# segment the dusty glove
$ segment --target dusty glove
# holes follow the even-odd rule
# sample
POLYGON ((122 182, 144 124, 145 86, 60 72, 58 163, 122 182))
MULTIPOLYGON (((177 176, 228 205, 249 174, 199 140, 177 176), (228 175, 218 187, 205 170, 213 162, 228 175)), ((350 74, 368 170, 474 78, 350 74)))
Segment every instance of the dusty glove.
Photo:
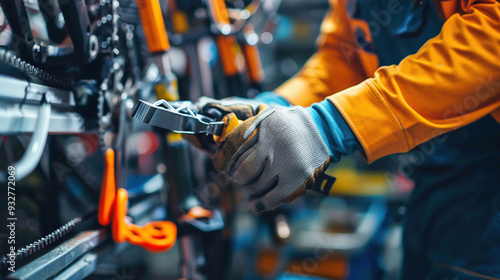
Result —
POLYGON ((252 99, 237 97, 230 97, 219 100, 206 97, 200 97, 196 103, 196 107, 199 108, 199 113, 221 120, 225 115, 232 112, 241 120, 245 120, 250 117, 256 115, 259 105, 264 103, 270 106, 278 105, 287 107, 291 105, 282 97, 273 92, 264 92, 252 99))
POLYGON ((250 99, 235 97, 226 98, 219 100, 214 99, 205 97, 200 97, 196 103, 196 105, 199 109, 199 113, 209 117, 214 118, 220 120, 225 116, 230 113, 234 113, 240 120, 244 120, 257 114, 258 106, 262 103, 257 101, 250 99))
MULTIPOLYGON (((198 113, 217 120, 221 120, 227 115, 232 113, 240 120, 245 120, 257 114, 258 106, 262 103, 251 99, 232 97, 219 100, 206 97, 200 97, 195 105, 199 108, 198 113)), ((185 134, 182 136, 193 145, 207 152, 212 155, 215 153, 218 148, 211 135, 196 134, 196 135, 185 134)))
MULTIPOLYGON (((326 169, 330 162, 330 151, 310 114, 303 107, 278 107, 270 108, 262 104, 252 113, 258 113, 250 117, 225 135, 214 157, 215 166, 218 171, 229 175, 233 183, 244 187, 251 193, 250 210, 259 213, 274 209, 303 195, 307 189, 314 186, 316 177, 326 169)), ((225 122, 230 122, 231 118, 237 117, 242 113, 233 111, 224 117, 225 122)))

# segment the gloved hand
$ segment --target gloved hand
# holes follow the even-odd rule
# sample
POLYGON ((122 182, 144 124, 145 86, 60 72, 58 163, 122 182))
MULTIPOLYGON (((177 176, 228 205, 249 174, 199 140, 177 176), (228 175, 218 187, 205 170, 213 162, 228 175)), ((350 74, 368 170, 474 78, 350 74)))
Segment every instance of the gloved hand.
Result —
POLYGON ((262 103, 251 99, 236 97, 232 97, 226 98, 219 100, 206 97, 200 97, 195 104, 199 109, 199 113, 204 115, 215 119, 220 120, 228 114, 233 112, 240 120, 244 120, 257 114, 258 106, 262 103))
MULTIPOLYGON (((318 175, 325 171, 331 161, 337 162, 342 155, 346 155, 361 149, 358 141, 335 107, 328 101, 324 101, 306 109, 299 107, 268 107, 263 104, 259 105, 256 111, 252 111, 253 115, 228 132, 224 131, 214 158, 214 164, 218 171, 229 175, 233 184, 245 187, 251 193, 250 210, 259 213, 274 209, 303 195, 307 189, 312 188, 318 175)), ((238 116, 245 116, 240 109, 227 114, 223 119, 228 124, 238 116)))
MULTIPOLYGON (((279 105, 288 107, 290 104, 280 96, 272 92, 264 92, 252 99, 237 97, 229 97, 219 100, 206 97, 200 97, 195 104, 197 108, 199 108, 198 114, 199 113, 217 120, 222 120, 228 113, 234 113, 239 120, 245 120, 257 114, 258 106, 263 103, 273 106, 279 105)), ((213 155, 217 149, 217 146, 214 142, 211 136, 200 134, 194 135, 184 134, 183 137, 196 147, 197 147, 213 155)))
MULTIPOLYGON (((206 97, 200 97, 195 104, 198 109, 198 113, 217 120, 219 121, 232 112, 239 120, 245 120, 257 114, 258 107, 261 103, 251 99, 232 97, 219 100, 206 97)), ((213 137, 211 135, 197 134, 183 134, 183 138, 190 142, 193 145, 207 152, 212 155, 215 153, 218 147, 214 141, 213 137)))
MULTIPOLYGON (((233 184, 245 187, 251 193, 250 210, 259 213, 273 209, 304 194, 305 190, 314 186, 315 178, 327 168, 330 162, 330 152, 310 115, 303 107, 279 108, 269 108, 265 105, 260 105, 256 115, 247 119, 228 133, 222 140, 214 157, 215 166, 218 171, 229 175, 233 184)), ((234 118, 237 114, 231 113, 225 117, 225 122, 230 122, 230 118, 234 118)))

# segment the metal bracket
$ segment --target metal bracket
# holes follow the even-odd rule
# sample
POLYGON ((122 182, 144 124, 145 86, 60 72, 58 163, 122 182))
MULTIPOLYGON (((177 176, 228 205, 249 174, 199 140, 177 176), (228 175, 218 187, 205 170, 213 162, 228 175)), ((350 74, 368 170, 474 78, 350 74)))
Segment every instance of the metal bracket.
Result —
POLYGON ((148 124, 159 127, 179 133, 190 134, 198 134, 202 133, 219 136, 221 135, 225 123, 222 121, 216 121, 206 116, 194 113, 192 103, 188 102, 170 103, 164 100, 159 100, 153 104, 140 100, 132 113, 132 117, 148 124))
MULTIPOLYGON (((42 98, 42 102, 39 110, 36 124, 36 128, 27 147, 25 152, 20 160, 13 164, 16 171, 16 177, 19 181, 29 175, 37 166, 42 156, 47 140, 51 114, 51 102, 50 93, 45 93, 42 98)), ((0 178, 0 181, 4 181, 6 178, 0 178)))

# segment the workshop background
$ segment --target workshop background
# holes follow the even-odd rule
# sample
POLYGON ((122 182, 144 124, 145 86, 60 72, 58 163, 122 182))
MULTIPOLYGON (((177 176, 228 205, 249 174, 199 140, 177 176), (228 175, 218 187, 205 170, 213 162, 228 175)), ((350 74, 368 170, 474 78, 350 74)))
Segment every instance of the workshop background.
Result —
MULTIPOLYGON (((178 89, 179 99, 195 101, 201 96, 220 98, 234 95, 252 97, 263 91, 270 91, 295 74, 316 49, 315 43, 323 16, 329 8, 328 0, 241 0, 227 1, 229 13, 238 11, 242 27, 231 39, 224 37, 210 16, 209 1, 160 1, 169 41, 170 66, 178 82, 158 62, 162 57, 148 49, 137 5, 131 0, 70 1, 34 0, 19 1, 3 0, 0 22, 0 85, 0 170, 37 158, 28 153, 34 139, 44 132, 34 132, 41 122, 45 93, 51 92, 53 105, 46 140, 40 140, 43 150, 32 172, 15 180, 16 254, 16 273, 9 272, 10 249, 8 228, 1 227, 0 252, 3 257, 1 278, 38 279, 49 276, 58 279, 178 279, 187 275, 191 279, 326 279, 389 280, 397 278, 401 257, 401 224, 405 201, 414 184, 402 175, 404 160, 399 156, 387 158, 368 166, 358 154, 345 158, 328 173, 338 178, 328 197, 309 194, 273 212, 260 216, 249 213, 246 202, 248 194, 235 189, 213 169, 208 156, 175 135, 132 119, 127 115, 139 98, 153 102, 163 92, 163 98, 172 92, 169 86, 178 89), (177 221, 177 239, 172 249, 161 253, 153 253, 129 242, 114 243, 110 227, 99 225, 96 218, 103 177, 106 172, 105 152, 111 146, 118 156, 115 164, 117 185, 127 188, 129 199, 128 218, 141 225, 150 220, 172 220, 181 217, 186 220, 177 221), (65 7, 63 2, 85 3, 92 32, 76 35, 78 24, 70 20, 73 7, 65 7), (30 49, 40 49, 40 53, 25 55, 26 43, 18 35, 26 26, 14 20, 27 15, 36 44, 28 45, 30 49), (70 33, 76 56, 82 48, 87 51, 84 58, 63 64, 66 49, 46 47, 68 43, 66 31, 70 33), (251 77, 247 57, 260 59, 264 77, 251 77), (234 52, 236 72, 230 72, 221 57, 234 52), (188 211, 196 207, 209 211, 208 216, 189 215, 195 222, 186 218, 188 211), (245 55, 246 49, 256 46, 259 56, 245 55), (76 43, 88 42, 90 47, 77 48, 76 43), (57 77, 70 82, 66 84, 57 81, 57 77)), ((7 189, 2 186, 0 209, 2 224, 8 219, 7 189)), ((7 184, 8 178, 1 178, 2 184, 7 184)))

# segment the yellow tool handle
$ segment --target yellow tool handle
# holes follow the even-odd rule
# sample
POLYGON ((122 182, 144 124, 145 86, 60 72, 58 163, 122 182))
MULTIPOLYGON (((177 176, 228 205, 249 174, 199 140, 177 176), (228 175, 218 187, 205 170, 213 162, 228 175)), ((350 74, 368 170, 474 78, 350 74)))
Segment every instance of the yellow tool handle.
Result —
POLYGON ((230 24, 229 17, 226 5, 225 0, 208 0, 208 2, 211 14, 214 21, 218 24, 230 24))
POLYGON ((222 65, 223 73, 224 71, 225 76, 230 77, 235 75, 239 73, 238 67, 236 63, 237 56, 236 43, 237 45, 236 37, 232 35, 218 35, 215 40, 218 51, 222 65))
POLYGON ((214 135, 213 138, 216 144, 220 145, 230 131, 231 131, 243 122, 244 121, 239 120, 234 114, 231 114, 223 118, 223 120, 225 123, 221 136, 218 136, 214 135))
POLYGON ((161 9, 160 4, 158 0, 136 0, 138 8, 141 21, 144 31, 149 52, 152 53, 165 52, 170 48, 161 9))

